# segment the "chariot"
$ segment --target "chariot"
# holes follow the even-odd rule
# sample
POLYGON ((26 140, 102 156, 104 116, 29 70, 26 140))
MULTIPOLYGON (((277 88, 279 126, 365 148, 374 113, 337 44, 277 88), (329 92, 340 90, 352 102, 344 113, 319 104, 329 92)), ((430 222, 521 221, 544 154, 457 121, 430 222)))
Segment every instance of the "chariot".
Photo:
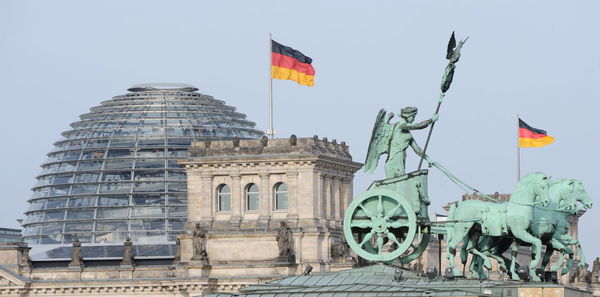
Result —
POLYGON ((344 234, 347 241, 354 252, 366 260, 390 262, 397 259, 401 263, 408 263, 420 256, 428 245, 432 233, 441 234, 446 231, 442 228, 432 226, 428 213, 428 206, 430 202, 428 197, 427 182, 428 170, 419 170, 398 177, 375 181, 370 186, 367 191, 354 199, 347 209, 344 220, 344 234))

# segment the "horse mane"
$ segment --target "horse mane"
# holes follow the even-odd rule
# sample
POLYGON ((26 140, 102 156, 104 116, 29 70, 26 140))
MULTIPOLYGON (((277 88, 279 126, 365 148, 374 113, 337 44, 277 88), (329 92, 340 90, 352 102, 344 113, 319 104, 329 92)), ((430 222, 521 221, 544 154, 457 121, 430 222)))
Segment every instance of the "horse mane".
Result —
POLYGON ((517 185, 515 189, 511 195, 511 200, 518 197, 520 198, 521 194, 532 182, 536 182, 545 177, 546 177, 546 175, 542 173, 537 172, 535 173, 531 173, 522 178, 517 185))

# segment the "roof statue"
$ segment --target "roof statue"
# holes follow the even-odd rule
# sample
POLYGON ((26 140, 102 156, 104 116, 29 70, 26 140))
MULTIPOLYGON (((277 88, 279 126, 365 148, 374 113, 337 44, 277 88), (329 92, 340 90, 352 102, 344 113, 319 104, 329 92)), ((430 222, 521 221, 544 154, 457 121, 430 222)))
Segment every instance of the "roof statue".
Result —
POLYGON ((393 124, 389 122, 395 115, 391 112, 387 112, 383 109, 380 110, 376 118, 364 168, 366 172, 371 173, 376 169, 380 157, 383 153, 388 155, 385 163, 386 178, 398 177, 405 174, 406 149, 410 146, 414 150, 416 154, 423 157, 430 163, 432 163, 431 159, 425 155, 414 139, 410 131, 426 128, 434 122, 438 120, 439 115, 433 115, 431 119, 426 120, 419 123, 413 124, 418 110, 416 107, 405 107, 400 112, 400 117, 399 121, 393 124))

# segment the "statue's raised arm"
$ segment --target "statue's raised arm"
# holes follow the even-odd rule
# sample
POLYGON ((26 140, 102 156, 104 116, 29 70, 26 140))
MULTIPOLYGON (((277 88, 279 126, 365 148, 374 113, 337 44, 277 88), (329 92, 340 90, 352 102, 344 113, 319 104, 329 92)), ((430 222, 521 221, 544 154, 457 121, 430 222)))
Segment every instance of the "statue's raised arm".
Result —
POLYGON ((385 109, 381 109, 376 118, 371 137, 364 167, 364 171, 371 174, 377 167, 381 155, 389 153, 390 142, 393 134, 394 125, 389 123, 394 116, 393 112, 386 112, 385 109))

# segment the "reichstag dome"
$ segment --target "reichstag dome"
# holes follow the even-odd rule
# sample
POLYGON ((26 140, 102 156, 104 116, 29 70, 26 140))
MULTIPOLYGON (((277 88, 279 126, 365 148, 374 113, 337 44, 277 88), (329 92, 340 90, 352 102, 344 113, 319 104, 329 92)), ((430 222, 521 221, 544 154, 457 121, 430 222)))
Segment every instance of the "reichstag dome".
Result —
MULTIPOLYGON (((64 132, 42 166, 42 171, 37 179, 23 225, 23 239, 36 249, 49 251, 46 256, 50 258, 69 257, 68 250, 59 247, 68 247, 77 237, 85 246, 100 247, 121 246, 128 236, 139 248, 147 243, 155 255, 172 255, 174 251, 173 243, 184 228, 187 216, 186 177, 185 171, 177 165, 177 160, 188 156, 188 149, 192 141, 210 139, 249 139, 261 137, 264 132, 254 129, 255 123, 247 120, 245 115, 220 100, 197 92, 198 88, 185 84, 143 84, 130 87, 127 94, 113 97, 80 116, 80 120, 71 124, 71 129, 64 132), (161 251, 160 243, 164 243, 161 251)), ((99 256, 112 253, 105 248, 95 252, 99 256)), ((137 255, 145 253, 138 250, 137 255)))

